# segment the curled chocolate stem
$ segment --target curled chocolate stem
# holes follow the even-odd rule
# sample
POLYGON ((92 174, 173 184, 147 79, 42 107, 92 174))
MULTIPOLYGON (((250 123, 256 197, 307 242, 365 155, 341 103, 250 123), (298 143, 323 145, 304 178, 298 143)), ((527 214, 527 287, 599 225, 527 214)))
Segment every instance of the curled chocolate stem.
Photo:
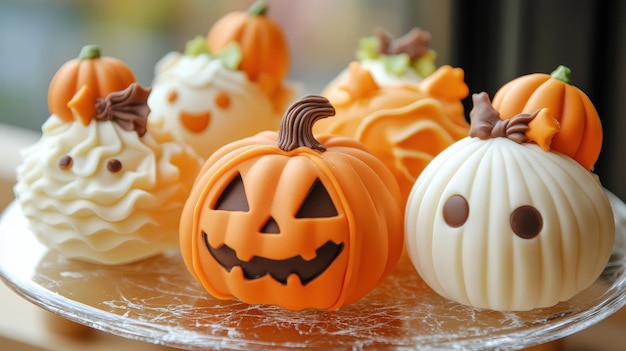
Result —
POLYGON ((477 137, 481 139, 486 139, 498 137, 505 137, 518 143, 525 143, 530 141, 526 134, 529 129, 529 124, 538 114, 540 110, 530 114, 518 114, 509 119, 502 120, 498 111, 494 109, 486 92, 472 95, 473 107, 470 113, 470 118, 471 122, 469 135, 472 137, 477 137))
POLYGON ((308 95, 293 103, 287 110, 283 116, 278 134, 277 146, 284 151, 290 151, 302 146, 321 151, 326 151, 325 147, 315 139, 312 130, 313 125, 317 120, 335 115, 335 109, 325 97, 314 95, 308 95))
POLYGON ((120 91, 111 93, 104 98, 98 98, 96 102, 96 120, 101 121, 112 121, 118 123, 123 129, 131 131, 136 131, 140 137, 146 133, 147 129, 147 118, 150 111, 147 105, 147 100, 151 90, 150 88, 146 89, 137 83, 133 83, 127 89, 120 91))

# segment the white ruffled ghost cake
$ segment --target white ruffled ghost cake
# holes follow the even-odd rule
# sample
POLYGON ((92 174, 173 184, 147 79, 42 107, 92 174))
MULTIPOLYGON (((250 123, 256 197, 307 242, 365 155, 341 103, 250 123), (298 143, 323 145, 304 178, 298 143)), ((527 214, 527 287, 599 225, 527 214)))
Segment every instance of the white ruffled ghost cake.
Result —
POLYGON ((152 91, 148 103, 151 109, 150 128, 165 129, 172 132, 179 140, 189 144, 201 157, 206 158, 220 147, 235 140, 250 136, 265 130, 277 130, 283 110, 295 95, 296 88, 286 86, 281 94, 271 96, 258 84, 250 80, 245 72, 237 69, 241 59, 239 46, 235 42, 217 55, 210 54, 203 37, 198 37, 188 43, 185 53, 171 52, 162 58, 156 65, 152 91))
POLYGON ((23 151, 23 162, 17 169, 18 182, 14 190, 30 228, 39 240, 49 247, 57 250, 66 257, 104 264, 122 264, 148 257, 177 247, 179 218, 193 181, 200 166, 200 159, 190 148, 175 141, 172 136, 162 132, 155 134, 146 129, 148 90, 133 82, 126 90, 109 94, 104 98, 96 98, 88 85, 83 86, 68 104, 74 115, 74 121, 66 121, 53 113, 43 125, 41 140, 23 151))

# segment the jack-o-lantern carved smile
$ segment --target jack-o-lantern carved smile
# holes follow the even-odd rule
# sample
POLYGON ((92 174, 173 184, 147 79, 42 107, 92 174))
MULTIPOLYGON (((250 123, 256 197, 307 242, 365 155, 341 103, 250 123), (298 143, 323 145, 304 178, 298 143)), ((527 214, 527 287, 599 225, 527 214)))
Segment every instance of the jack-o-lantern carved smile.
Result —
POLYGON ((313 259, 308 261, 304 259, 300 255, 281 260, 275 260, 263 257, 255 256, 248 261, 242 261, 236 255, 236 251, 231 248, 227 245, 217 248, 212 247, 208 241, 207 234, 203 233, 204 242, 209 252, 217 262, 230 272, 234 266, 241 266, 246 279, 257 279, 269 274, 276 280, 286 286, 288 276, 295 273, 300 279, 302 286, 307 284, 325 271, 329 266, 342 251, 344 246, 344 243, 336 244, 331 241, 328 242, 316 250, 317 256, 313 259))

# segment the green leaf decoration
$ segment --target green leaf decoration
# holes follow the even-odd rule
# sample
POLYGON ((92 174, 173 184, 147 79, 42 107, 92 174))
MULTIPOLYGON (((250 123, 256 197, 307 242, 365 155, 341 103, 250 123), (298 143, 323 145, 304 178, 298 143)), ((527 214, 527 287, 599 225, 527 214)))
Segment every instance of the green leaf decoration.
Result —
POLYGON ((209 56, 210 58, 219 60, 223 63, 225 67, 231 70, 237 70, 242 58, 242 54, 241 49, 238 43, 234 41, 229 43, 223 50, 217 53, 212 53, 208 47, 205 36, 199 35, 188 41, 185 48, 184 54, 188 56, 195 57, 204 54, 209 56))
POLYGON ((400 77, 406 73, 410 66, 410 58, 408 54, 400 54, 398 55, 381 55, 380 58, 387 73, 400 77))
POLYGON ((382 62, 386 72, 399 77, 405 74, 408 69, 414 69, 422 78, 426 78, 436 70, 435 59, 436 61, 436 53, 433 49, 429 49, 428 52, 420 57, 411 64, 409 54, 387 55, 379 54, 379 40, 375 35, 368 37, 364 37, 359 40, 359 45, 356 54, 356 59, 360 61, 367 60, 373 60, 378 59, 382 62))
POLYGON ((423 78, 425 78, 432 74, 436 69, 435 61, 436 59, 436 52, 430 48, 427 53, 418 58, 412 65, 413 69, 423 78))
POLYGON ((189 56, 194 57, 198 56, 202 54, 210 54, 209 49, 206 42, 206 38, 200 35, 199 35, 194 38, 188 41, 185 48, 184 54, 189 56))
POLYGON ((231 70, 237 70, 238 67, 242 60, 242 54, 240 46, 237 42, 233 41, 228 44, 224 49, 212 57, 221 60, 226 67, 231 70))
POLYGON ((365 37, 360 39, 358 49, 356 53, 356 58, 360 61, 368 59, 376 59, 379 55, 379 40, 374 36, 369 37, 365 37))

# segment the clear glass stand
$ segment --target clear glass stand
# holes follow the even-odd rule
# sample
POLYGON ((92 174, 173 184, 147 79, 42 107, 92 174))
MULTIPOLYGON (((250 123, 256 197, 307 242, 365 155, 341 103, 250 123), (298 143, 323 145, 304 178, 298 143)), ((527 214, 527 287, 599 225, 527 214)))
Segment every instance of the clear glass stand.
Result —
POLYGON ((476 350, 517 349, 547 342, 572 334, 600 321, 626 304, 626 205, 609 192, 616 217, 617 233, 613 255, 603 273, 594 284, 573 298, 554 307, 523 312, 500 312, 470 308, 447 300, 434 293, 419 277, 407 258, 403 258, 394 272, 384 283, 358 302, 335 311, 310 310, 294 312, 271 306, 245 304, 234 300, 224 301, 213 298, 188 274, 178 253, 172 252, 131 264, 118 266, 104 266, 69 260, 41 245, 29 230, 19 207, 14 201, 0 218, 0 277, 13 289, 35 304, 76 322, 123 337, 185 349, 309 349, 440 349, 444 350, 465 349, 476 350))

